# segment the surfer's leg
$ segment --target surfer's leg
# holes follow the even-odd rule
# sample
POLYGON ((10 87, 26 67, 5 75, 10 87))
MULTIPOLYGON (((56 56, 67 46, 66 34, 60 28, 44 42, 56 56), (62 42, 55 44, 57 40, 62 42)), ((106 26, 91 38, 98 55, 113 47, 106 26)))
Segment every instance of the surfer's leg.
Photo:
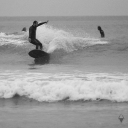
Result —
POLYGON ((31 42, 32 44, 36 45, 36 49, 38 49, 38 45, 39 46, 37 41, 35 40, 37 39, 32 39, 31 42))
POLYGON ((36 42, 35 46, 36 44, 36 49, 38 50, 39 49, 38 46, 39 46, 36 42))
POLYGON ((42 47, 43 47, 41 42, 39 40, 35 39, 37 44, 39 44, 37 45, 41 47, 40 48, 42 51, 42 47))

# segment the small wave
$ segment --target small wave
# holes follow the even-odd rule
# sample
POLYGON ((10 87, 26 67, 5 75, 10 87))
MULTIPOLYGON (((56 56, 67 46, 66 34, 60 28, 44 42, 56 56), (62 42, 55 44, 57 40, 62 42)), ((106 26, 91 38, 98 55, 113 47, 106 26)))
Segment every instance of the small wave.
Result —
POLYGON ((57 74, 35 73, 27 73, 15 72, 11 73, 7 72, 5 73, 1 73, 0 76, 0 98, 11 98, 16 95, 23 96, 27 96, 25 97, 31 98, 40 102, 55 102, 64 100, 75 101, 84 100, 82 101, 95 100, 103 100, 101 99, 109 100, 115 102, 124 102, 128 101, 128 76, 126 75, 117 75, 98 73, 100 74, 89 74, 83 75, 85 74, 78 74, 78 73, 73 75, 71 74, 57 74))
POLYGON ((111 45, 110 49, 114 52, 119 53, 127 52, 128 50, 128 43, 124 42, 121 42, 117 41, 113 43, 111 43, 110 47, 111 45))
POLYGON ((0 33, 0 46, 7 45, 12 45, 10 44, 18 46, 21 45, 25 44, 28 34, 29 33, 23 32, 19 33, 9 33, 11 34, 4 33, 0 33))

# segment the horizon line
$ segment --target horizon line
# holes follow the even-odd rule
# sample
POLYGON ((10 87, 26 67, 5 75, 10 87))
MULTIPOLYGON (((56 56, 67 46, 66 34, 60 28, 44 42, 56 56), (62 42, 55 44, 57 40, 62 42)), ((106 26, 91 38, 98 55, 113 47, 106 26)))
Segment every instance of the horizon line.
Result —
POLYGON ((62 15, 52 15, 54 16, 46 15, 48 16, 44 15, 46 16, 41 15, 37 16, 33 15, 34 16, 25 16, 23 15, 19 16, 21 15, 11 16, 7 16, 9 15, 3 16, 1 15, 0 17, 115 17, 113 16, 118 17, 119 16, 119 17, 123 16, 121 17, 127 16, 128 16, 128 15, 67 15, 68 16, 64 15, 60 16, 62 15))

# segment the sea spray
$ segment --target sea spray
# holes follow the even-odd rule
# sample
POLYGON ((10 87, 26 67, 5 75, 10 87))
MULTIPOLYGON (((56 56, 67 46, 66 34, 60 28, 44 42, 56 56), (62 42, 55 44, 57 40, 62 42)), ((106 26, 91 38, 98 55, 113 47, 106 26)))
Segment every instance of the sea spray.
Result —
MULTIPOLYGON (((45 25, 38 27, 37 32, 37 38, 43 45, 43 50, 46 52, 51 53, 57 50, 61 50, 67 52, 67 53, 70 52, 81 49, 88 46, 92 46, 98 44, 105 44, 109 43, 106 41, 102 41, 102 40, 91 37, 89 37, 85 35, 85 37, 77 37, 75 36, 71 33, 64 30, 55 28, 49 25, 45 25)), ((28 41, 28 30, 27 32, 7 33, 9 34, 0 32, 0 46, 5 45, 10 45, 12 44, 17 46, 21 46, 28 45, 30 46, 30 43, 28 41)))
POLYGON ((77 37, 70 33, 63 30, 58 29, 51 27, 53 26, 44 25, 40 27, 38 27, 37 33, 37 37, 42 43, 46 52, 50 53, 54 52, 54 51, 59 49, 63 50, 67 52, 71 52, 75 50, 81 49, 87 46, 91 46, 97 44, 105 44, 109 42, 105 41, 102 41, 99 39, 92 38, 87 36, 88 37, 77 37))

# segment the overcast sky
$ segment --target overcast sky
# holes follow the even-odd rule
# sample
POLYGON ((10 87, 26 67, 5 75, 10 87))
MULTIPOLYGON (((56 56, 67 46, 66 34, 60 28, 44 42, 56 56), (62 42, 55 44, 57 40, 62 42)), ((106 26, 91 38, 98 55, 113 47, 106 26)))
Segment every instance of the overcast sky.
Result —
POLYGON ((89 15, 93 16, 98 15, 128 15, 128 0, 0 0, 0 16, 84 16, 89 15))

